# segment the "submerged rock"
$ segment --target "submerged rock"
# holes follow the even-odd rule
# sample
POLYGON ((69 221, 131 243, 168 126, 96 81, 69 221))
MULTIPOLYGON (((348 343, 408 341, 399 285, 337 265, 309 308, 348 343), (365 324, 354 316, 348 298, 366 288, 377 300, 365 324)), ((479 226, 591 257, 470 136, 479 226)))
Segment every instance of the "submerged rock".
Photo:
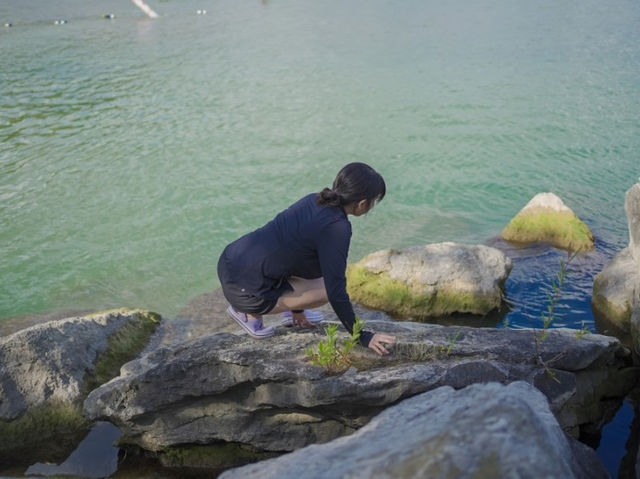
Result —
POLYGON ((637 336, 639 331, 636 329, 630 330, 630 321, 634 304, 640 294, 640 183, 630 188, 626 193, 625 208, 628 217, 630 241, 629 246, 618 253, 602 272, 595 276, 593 289, 592 306, 599 319, 613 325, 623 332, 630 332, 637 336))
POLYGON ((370 254, 357 263, 350 265, 347 272, 348 291, 352 300, 368 307, 388 312, 392 315, 420 319, 457 313, 468 313, 484 315, 501 306, 503 298, 503 286, 511 270, 511 261, 499 250, 481 245, 473 246, 447 242, 399 250, 387 249, 370 254))
POLYGON ((68 433, 84 429, 87 423, 81 412, 82 401, 91 390, 117 375, 122 364, 135 358, 145 346, 160 320, 158 315, 145 311, 116 310, 107 312, 49 322, 25 329, 0 339, 0 460, 11 452, 60 433, 68 433))
POLYGON ((505 383, 521 380, 534 384, 548 396, 552 410, 565 431, 578 435, 580 427, 598 426, 606 419, 611 398, 622 398, 635 380, 635 370, 626 368, 629 352, 614 338, 590 334, 579 341, 572 330, 552 330, 537 350, 532 331, 447 327, 408 322, 368 321, 372 330, 396 335, 398 341, 392 355, 382 358, 360 347, 353 367, 341 375, 331 375, 305 361, 305 350, 324 338, 320 332, 277 329, 274 338, 257 342, 248 336, 223 333, 209 335, 184 343, 160 348, 125 365, 120 376, 92 392, 85 401, 84 410, 91 419, 107 419, 122 429, 123 442, 161 453, 188 444, 213 445, 225 442, 248 445, 258 449, 277 452, 289 451, 314 443, 326 442, 359 429, 384 408, 402 399, 445 385, 461 388, 474 383, 493 381, 505 383), (558 381, 550 379, 538 360, 538 352, 558 381))
POLYGON ((540 193, 533 197, 530 201, 511 221, 503 231, 501 235, 505 240, 514 242, 527 244, 541 242, 550 244, 558 248, 576 252, 583 251, 589 251, 594 249, 594 238, 590 230, 559 197, 552 193, 540 193))
POLYGON ((472 385, 459 390, 446 386, 415 396, 387 409, 354 434, 322 445, 312 445, 278 458, 227 471, 219 477, 226 479, 239 478, 362 477, 396 478, 409 477, 462 477, 495 478, 507 477, 530 478, 601 478, 609 477, 594 451, 565 435, 552 415, 544 395, 525 382, 516 382, 506 386, 494 383, 472 385))

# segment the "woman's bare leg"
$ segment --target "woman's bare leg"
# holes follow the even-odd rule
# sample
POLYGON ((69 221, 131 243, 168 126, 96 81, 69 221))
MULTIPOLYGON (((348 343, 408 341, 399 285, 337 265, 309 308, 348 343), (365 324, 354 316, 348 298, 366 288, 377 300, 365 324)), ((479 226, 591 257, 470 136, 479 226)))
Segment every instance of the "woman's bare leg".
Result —
MULTIPOLYGON (((328 299, 323 278, 312 279, 310 280, 297 277, 291 277, 287 280, 294 290, 286 293, 281 296, 275 306, 266 315, 282 313, 286 311, 310 309, 321 306, 327 303, 328 299)), ((315 327, 313 324, 307 321, 304 313, 293 313, 293 318, 294 325, 300 325, 306 327, 315 327)), ((262 318, 262 315, 256 315, 248 314, 248 317, 255 320, 262 318)))
POLYGON ((273 309, 266 314, 276 314, 293 310, 301 310, 313 308, 321 306, 327 303, 328 299, 323 278, 310 279, 305 279, 297 277, 291 277, 288 281, 294 290, 286 293, 281 296, 273 309))

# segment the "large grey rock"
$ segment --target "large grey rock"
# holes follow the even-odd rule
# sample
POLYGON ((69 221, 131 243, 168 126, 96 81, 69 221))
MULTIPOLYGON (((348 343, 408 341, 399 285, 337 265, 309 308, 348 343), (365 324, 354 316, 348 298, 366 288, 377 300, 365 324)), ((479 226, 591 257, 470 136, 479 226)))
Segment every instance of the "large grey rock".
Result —
POLYGON ((398 250, 388 249, 370 254, 357 263, 350 265, 347 274, 348 291, 352 300, 371 308, 383 310, 397 316, 412 317, 418 319, 455 313, 470 313, 483 315, 501 306, 503 298, 503 287, 512 267, 510 259, 497 249, 482 245, 467 245, 448 242, 398 250))
POLYGON ((618 253, 602 272, 595 276, 594 282, 592 304, 595 313, 600 321, 610 324, 622 332, 630 332, 630 320, 635 299, 640 293, 640 184, 636 184, 626 192, 625 209, 628 217, 630 241, 629 246, 618 253))
POLYGON ((30 408, 40 407, 49 404, 73 404, 84 398, 86 394, 87 381, 94 371, 97 359, 108 350, 110 338, 119 331, 146 322, 157 323, 158 317, 149 312, 122 310, 119 310, 82 317, 69 318, 37 325, 17 332, 6 337, 0 338, 0 420, 14 420, 30 408))
POLYGON ((516 382, 506 386, 497 383, 477 384, 458 390, 446 386, 415 396, 387 409, 354 434, 320 445, 312 445, 283 456, 225 472, 220 478, 295 478, 354 477, 401 478, 428 477, 432 478, 467 477, 492 479, 505 477, 530 478, 604 478, 609 476, 593 451, 583 446, 579 457, 575 457, 570 438, 566 437, 550 410, 544 395, 525 382, 516 382))
POLYGON ((408 322, 368 321, 372 330, 393 334, 399 339, 392 356, 381 358, 364 348, 359 349, 354 368, 341 375, 330 376, 305 361, 304 351, 323 339, 319 331, 298 332, 277 328, 276 335, 269 340, 257 341, 246 336, 223 333, 214 334, 180 344, 160 348, 125 365, 120 376, 92 392, 84 403, 85 412, 91 418, 109 420, 121 428, 125 441, 156 452, 171 446, 191 443, 208 444, 223 441, 246 444, 268 451, 289 451, 312 443, 325 442, 358 429, 379 411, 401 399, 445 385, 459 388, 478 382, 495 381, 507 383, 521 379, 534 384, 548 396, 554 413, 565 430, 576 434, 579 428, 591 424, 599 425, 605 418, 609 399, 623 396, 635 378, 633 370, 625 369, 629 353, 615 338, 590 334, 579 341, 572 330, 553 330, 537 353, 532 331, 437 326, 408 322), (538 354, 554 371, 558 382, 550 378, 538 361, 538 354))
POLYGON ((39 455, 38 460, 57 461, 66 457, 68 446, 85 433, 89 425, 82 413, 82 402, 90 390, 116 376, 121 365, 137 356, 145 346, 161 318, 154 313, 143 311, 120 310, 54 321, 31 327, 0 339, 0 464, 13 464, 17 461, 26 462, 32 455, 39 455))

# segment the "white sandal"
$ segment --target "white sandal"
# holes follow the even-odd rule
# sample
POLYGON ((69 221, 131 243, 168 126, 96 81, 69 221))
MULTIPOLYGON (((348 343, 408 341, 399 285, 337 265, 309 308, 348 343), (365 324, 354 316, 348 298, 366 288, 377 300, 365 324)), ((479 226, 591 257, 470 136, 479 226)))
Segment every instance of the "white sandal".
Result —
POLYGON ((257 339, 264 339, 274 335, 275 331, 274 327, 264 327, 262 319, 250 319, 247 314, 237 311, 231 305, 226 310, 229 316, 239 324, 248 334, 257 339))

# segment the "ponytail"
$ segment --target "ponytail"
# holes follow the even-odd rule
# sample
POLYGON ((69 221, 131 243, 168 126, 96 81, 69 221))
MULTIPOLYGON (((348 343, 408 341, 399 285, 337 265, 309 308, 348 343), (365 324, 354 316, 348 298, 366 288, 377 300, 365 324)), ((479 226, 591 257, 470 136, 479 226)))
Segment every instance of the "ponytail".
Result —
POLYGON ((325 188, 318 194, 318 204, 322 206, 342 206, 341 196, 333 190, 329 188, 325 188))

